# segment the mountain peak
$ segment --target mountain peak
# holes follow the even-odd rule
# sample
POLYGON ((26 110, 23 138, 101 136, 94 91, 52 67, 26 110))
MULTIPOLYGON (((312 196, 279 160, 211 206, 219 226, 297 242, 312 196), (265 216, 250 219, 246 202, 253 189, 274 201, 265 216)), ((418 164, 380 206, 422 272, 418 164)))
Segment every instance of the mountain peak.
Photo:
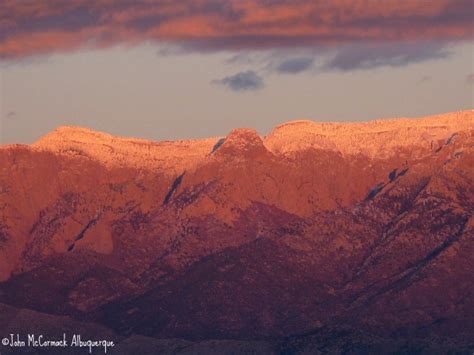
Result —
POLYGON ((259 145, 263 144, 262 140, 258 133, 255 129, 243 128, 238 128, 232 130, 228 135, 226 139, 227 143, 239 144, 246 143, 246 144, 259 145))
POLYGON ((242 128, 238 128, 231 131, 227 137, 222 142, 222 147, 218 150, 219 154, 230 155, 237 155, 241 156, 242 154, 247 156, 249 155, 254 157, 257 155, 264 154, 268 152, 264 145, 263 140, 255 129, 242 128))
POLYGON ((114 136, 110 134, 84 127, 76 126, 60 126, 55 129, 38 140, 34 145, 37 146, 53 146, 57 144, 63 144, 68 142, 95 143, 102 144, 113 141, 128 141, 147 142, 146 140, 135 138, 129 138, 114 136))
POLYGON ((206 157, 216 143, 217 138, 210 138, 198 140, 163 141, 153 141, 137 138, 120 137, 86 128, 70 126, 62 126, 49 133, 33 144, 34 148, 51 151, 62 154, 85 157, 96 160, 110 167, 137 167, 154 169, 161 168, 168 171, 172 174, 189 168, 196 165, 206 157))

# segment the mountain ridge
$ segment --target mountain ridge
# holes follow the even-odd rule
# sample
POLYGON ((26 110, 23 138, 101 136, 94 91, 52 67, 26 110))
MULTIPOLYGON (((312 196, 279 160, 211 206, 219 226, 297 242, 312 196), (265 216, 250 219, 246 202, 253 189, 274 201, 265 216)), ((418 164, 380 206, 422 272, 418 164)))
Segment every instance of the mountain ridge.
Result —
POLYGON ((127 337, 131 334, 160 339, 181 338, 190 340, 231 339, 250 340, 277 339, 294 351, 324 347, 340 353, 348 344, 362 351, 377 343, 379 350, 389 345, 400 352, 415 333, 417 345, 427 350, 440 346, 455 351, 474 348, 473 301, 468 295, 474 292, 473 268, 474 152, 473 110, 415 121, 371 123, 359 129, 331 125, 308 129, 309 122, 292 123, 263 138, 253 129, 234 129, 227 137, 196 142, 137 143, 99 134, 99 144, 91 130, 73 131, 74 140, 51 136, 36 146, 16 145, 0 148, 0 304, 100 323, 127 337))
MULTIPOLYGON (((261 138, 266 148, 273 153, 286 153, 313 147, 329 148, 337 150, 345 154, 356 154, 362 152, 373 156, 377 155, 374 151, 379 149, 384 144, 379 141, 372 142, 373 147, 365 150, 350 137, 359 135, 363 137, 378 134, 383 136, 380 140, 385 139, 389 132, 397 136, 389 138, 404 142, 401 146, 413 144, 420 138, 427 141, 445 138, 447 134, 469 131, 474 127, 474 110, 468 110, 462 111, 417 118, 400 118, 380 119, 363 122, 321 122, 306 120, 291 121, 278 125, 266 136, 257 135, 261 138), (432 136, 421 137, 416 130, 423 130, 425 134, 427 129, 432 131, 432 136), (326 140, 326 142, 317 142, 316 136, 326 140)), ((30 146, 42 149, 57 151, 64 147, 67 142, 71 144, 110 144, 114 147, 122 145, 142 145, 148 149, 160 148, 164 149, 168 148, 167 154, 173 155, 172 148, 187 148, 204 152, 210 153, 221 137, 212 137, 201 139, 193 139, 169 141, 155 141, 138 138, 121 137, 83 127, 67 126, 61 126, 46 135, 30 146)), ((364 142, 365 146, 370 142, 364 142)))

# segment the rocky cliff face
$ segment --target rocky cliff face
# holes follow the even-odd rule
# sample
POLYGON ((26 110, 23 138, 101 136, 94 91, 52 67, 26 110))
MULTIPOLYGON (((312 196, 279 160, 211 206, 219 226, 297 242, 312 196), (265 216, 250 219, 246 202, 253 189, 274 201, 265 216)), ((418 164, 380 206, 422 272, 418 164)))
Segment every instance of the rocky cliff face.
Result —
POLYGON ((194 141, 154 142, 116 137, 81 128, 61 127, 31 146, 15 145, 0 147, 0 281, 0 301, 11 306, 100 323, 124 337, 134 334, 158 339, 179 338, 196 341, 223 339, 262 341, 272 339, 271 351, 294 352, 367 351, 425 349, 468 350, 474 344, 474 276, 474 219, 474 114, 472 110, 419 119, 399 119, 347 124, 298 121, 282 125, 263 138, 250 129, 236 129, 226 137, 194 141))

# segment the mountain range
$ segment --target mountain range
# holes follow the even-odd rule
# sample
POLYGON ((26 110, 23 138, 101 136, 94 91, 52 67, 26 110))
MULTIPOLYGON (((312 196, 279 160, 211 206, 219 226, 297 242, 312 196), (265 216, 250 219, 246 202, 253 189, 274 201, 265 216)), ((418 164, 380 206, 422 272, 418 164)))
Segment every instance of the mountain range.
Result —
POLYGON ((60 336, 65 328, 107 336, 117 340, 116 353, 266 353, 270 354, 323 353, 473 353, 474 341, 474 111, 470 110, 420 118, 383 119, 367 122, 338 123, 295 121, 280 125, 264 137, 252 129, 235 129, 225 137, 191 140, 157 142, 115 136, 81 127, 59 127, 32 145, 0 145, 0 334, 38 330, 60 336))

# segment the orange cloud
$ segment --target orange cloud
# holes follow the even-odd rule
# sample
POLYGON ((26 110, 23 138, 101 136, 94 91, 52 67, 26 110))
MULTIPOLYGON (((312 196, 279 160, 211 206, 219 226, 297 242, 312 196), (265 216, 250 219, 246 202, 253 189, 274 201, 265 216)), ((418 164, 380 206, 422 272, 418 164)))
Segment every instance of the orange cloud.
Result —
POLYGON ((145 0, 137 2, 126 0, 51 0, 47 1, 25 0, 3 0, 0 6, 0 58, 14 59, 44 53, 74 50, 85 47, 100 47, 123 43, 136 44, 144 41, 171 42, 188 45, 193 48, 214 49, 258 48, 344 44, 363 41, 436 41, 473 39, 472 9, 470 0, 415 0, 407 1, 335 0, 331 1, 271 0, 145 0))

